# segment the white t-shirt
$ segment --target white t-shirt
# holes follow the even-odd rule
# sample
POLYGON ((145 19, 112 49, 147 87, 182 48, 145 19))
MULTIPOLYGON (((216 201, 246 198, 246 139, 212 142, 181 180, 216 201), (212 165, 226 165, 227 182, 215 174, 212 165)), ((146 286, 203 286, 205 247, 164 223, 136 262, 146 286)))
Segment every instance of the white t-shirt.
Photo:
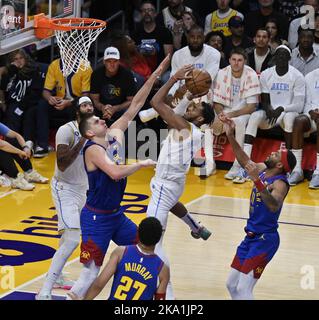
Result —
POLYGON ((306 88, 306 101, 304 111, 305 114, 309 116, 309 112, 310 110, 319 109, 319 69, 315 69, 315 70, 309 73, 305 76, 306 88))
MULTIPOLYGON (((289 65, 289 70, 285 75, 281 76, 277 74, 275 66, 267 69, 261 73, 260 79, 261 87, 261 92, 270 94, 270 101, 273 108, 281 106, 285 107, 293 102, 293 97, 298 96, 305 96, 305 80, 303 75, 295 68, 289 65)), ((298 111, 301 112, 302 110, 298 111)))
POLYGON ((255 66, 255 72, 256 70, 257 74, 260 74, 262 66, 263 63, 270 51, 269 49, 266 54, 263 56, 261 56, 257 55, 256 50, 255 48, 254 50, 255 66))
MULTIPOLYGON (((219 70, 220 59, 221 57, 219 51, 210 46, 204 44, 202 52, 196 57, 192 56, 188 46, 178 50, 173 54, 171 64, 171 76, 175 74, 177 70, 178 70, 185 65, 192 64, 194 68, 206 70, 211 76, 213 82, 219 70)), ((182 85, 185 81, 180 81, 175 83, 171 89, 170 88, 169 94, 174 95, 176 89, 182 85)))
MULTIPOLYGON (((87 174, 85 170, 83 156, 83 151, 81 150, 78 155, 74 161, 64 172, 60 171, 56 162, 55 167, 55 172, 54 176, 58 181, 62 181, 71 185, 87 190, 88 188, 88 181, 87 174)), ((59 144, 68 145, 71 149, 78 143, 81 138, 81 135, 78 129, 77 121, 72 121, 67 123, 59 128, 56 134, 56 148, 59 144)))

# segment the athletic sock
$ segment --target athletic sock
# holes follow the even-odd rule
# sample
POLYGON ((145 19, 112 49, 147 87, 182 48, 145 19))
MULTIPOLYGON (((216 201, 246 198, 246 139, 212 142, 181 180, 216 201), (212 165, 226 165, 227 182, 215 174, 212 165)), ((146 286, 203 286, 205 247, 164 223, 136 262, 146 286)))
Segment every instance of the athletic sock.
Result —
POLYGON ((187 213, 182 217, 180 218, 189 226, 192 231, 197 232, 200 227, 199 223, 195 220, 192 217, 189 213, 187 213))

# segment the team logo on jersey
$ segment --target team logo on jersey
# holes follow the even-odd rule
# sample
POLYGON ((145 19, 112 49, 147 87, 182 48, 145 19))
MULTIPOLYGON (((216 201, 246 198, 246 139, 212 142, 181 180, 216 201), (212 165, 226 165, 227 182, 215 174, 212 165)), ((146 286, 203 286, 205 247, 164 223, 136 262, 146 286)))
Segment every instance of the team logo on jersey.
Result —
POLYGON ((263 272, 264 268, 265 267, 257 267, 255 271, 256 274, 261 274, 263 272))
POLYGON ((81 258, 85 260, 89 260, 90 258, 90 253, 88 251, 85 251, 81 252, 81 258))

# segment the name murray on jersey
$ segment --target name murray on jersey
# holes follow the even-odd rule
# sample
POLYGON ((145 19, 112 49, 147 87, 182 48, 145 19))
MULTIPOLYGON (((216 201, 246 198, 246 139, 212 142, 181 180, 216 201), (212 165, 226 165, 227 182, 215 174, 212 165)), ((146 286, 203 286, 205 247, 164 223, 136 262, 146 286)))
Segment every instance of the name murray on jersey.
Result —
POLYGON ((153 275, 142 265, 138 263, 125 263, 125 271, 128 272, 135 272, 141 275, 144 279, 144 280, 148 280, 153 278, 153 275))

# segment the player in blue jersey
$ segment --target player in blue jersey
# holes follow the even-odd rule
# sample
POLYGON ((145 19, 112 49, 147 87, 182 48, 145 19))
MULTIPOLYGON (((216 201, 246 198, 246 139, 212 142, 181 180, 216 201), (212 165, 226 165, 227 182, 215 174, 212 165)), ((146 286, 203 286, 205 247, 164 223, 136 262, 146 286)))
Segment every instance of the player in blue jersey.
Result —
POLYGON ((281 212, 284 200, 288 193, 289 189, 289 184, 287 178, 287 173, 291 172, 296 164, 296 159, 292 152, 288 150, 280 150, 271 153, 263 163, 256 163, 252 162, 236 141, 234 135, 235 124, 232 120, 221 114, 220 118, 224 123, 227 136, 236 157, 241 166, 245 169, 254 183, 250 199, 250 208, 249 217, 245 230, 246 236, 237 249, 236 254, 231 265, 231 271, 227 283, 227 287, 231 295, 232 299, 253 299, 253 288, 260 277, 266 266, 274 256, 279 246, 278 219, 281 212))
MULTIPOLYGON (((160 221, 153 217, 148 217, 141 222, 138 228, 139 241, 137 245, 132 245, 124 247, 117 247, 112 253, 108 262, 98 277, 93 283, 87 292, 84 298, 86 300, 92 300, 101 292, 113 275, 114 277, 109 300, 165 300, 166 289, 169 279, 169 269, 158 256, 154 253, 155 247, 162 235, 162 227, 160 221)), ((79 299, 76 295, 70 293, 71 299, 79 299)))
POLYGON ((130 165, 124 165, 125 158, 123 145, 124 133, 130 123, 144 104, 156 79, 169 64, 168 56, 153 73, 134 97, 129 108, 109 129, 106 125, 105 121, 93 115, 83 118, 79 125, 80 134, 89 140, 83 148, 85 169, 88 175, 89 186, 86 203, 82 210, 80 220, 82 237, 80 261, 84 266, 79 278, 70 290, 82 298, 98 274, 111 239, 118 245, 129 245, 137 242, 137 227, 131 220, 126 217, 120 204, 123 198, 126 185, 126 177, 144 167, 154 166, 155 162, 149 159, 130 165))

